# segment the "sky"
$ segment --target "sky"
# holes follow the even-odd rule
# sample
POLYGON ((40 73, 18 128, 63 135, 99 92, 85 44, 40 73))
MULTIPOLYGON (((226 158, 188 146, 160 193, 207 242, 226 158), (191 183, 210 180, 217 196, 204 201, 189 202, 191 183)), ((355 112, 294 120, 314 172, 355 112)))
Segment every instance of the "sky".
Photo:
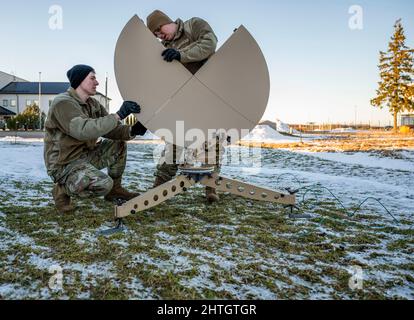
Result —
POLYGON ((94 0, 48 1, 44 0, 32 1, 13 0, 1 2, 2 17, 0 21, 0 70, 36 82, 42 71, 42 81, 67 81, 66 71, 76 64, 88 64, 94 67, 101 85, 98 90, 104 94, 106 73, 109 79, 108 94, 111 99, 111 112, 117 111, 122 102, 114 72, 114 54, 116 42, 125 24, 135 13, 143 19, 155 9, 161 9, 173 19, 179 18, 186 20, 196 16, 208 21, 217 35, 220 47, 230 36, 235 28, 243 24, 255 38, 262 50, 268 65, 271 81, 271 91, 268 105, 263 119, 274 121, 278 119, 288 123, 305 123, 309 122, 326 123, 366 123, 388 125, 393 121, 387 109, 380 110, 371 106, 370 101, 375 95, 379 80, 378 63, 380 50, 386 50, 392 34, 395 21, 401 17, 405 32, 407 45, 414 48, 414 2, 410 0, 296 0, 291 1, 259 0, 211 0, 207 1, 191 0, 136 0, 100 1, 94 0), (49 28, 57 11, 48 11, 58 5, 62 10, 62 28, 49 28), (355 5, 363 12, 353 10, 355 5))

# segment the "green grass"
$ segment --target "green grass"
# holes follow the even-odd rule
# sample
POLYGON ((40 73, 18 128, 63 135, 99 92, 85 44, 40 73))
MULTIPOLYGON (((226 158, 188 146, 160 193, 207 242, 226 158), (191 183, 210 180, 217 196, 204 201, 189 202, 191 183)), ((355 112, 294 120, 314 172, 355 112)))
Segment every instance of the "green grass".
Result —
MULTIPOLYGON (((0 285, 12 284, 23 290, 22 299, 48 298, 55 299, 79 298, 104 299, 152 298, 159 299, 254 299, 266 297, 285 299, 304 299, 322 296, 337 299, 375 299, 396 298, 386 295, 387 290, 400 286, 413 290, 414 268, 412 263, 399 263, 398 256, 413 254, 412 229, 402 231, 374 212, 349 219, 332 201, 313 201, 307 212, 312 214, 311 220, 297 220, 289 218, 283 206, 251 201, 222 193, 219 205, 207 206, 200 187, 145 212, 124 220, 129 231, 110 237, 97 236, 97 230, 112 224, 113 205, 102 200, 76 200, 77 212, 71 215, 58 215, 49 198, 39 197, 50 192, 51 183, 41 183, 24 186, 19 182, 14 182, 14 187, 32 190, 16 201, 11 193, 1 193, 0 201, 0 239, 4 249, 0 253, 0 285), (348 284, 351 275, 348 270, 353 264, 363 267, 366 277, 363 290, 352 291, 348 284), (47 287, 51 276, 48 269, 53 263, 63 267, 63 291, 54 292, 47 287), (376 276, 379 271, 397 279, 387 282, 376 276), (382 249, 396 259, 384 265, 382 249), (407 274, 399 277, 398 270, 404 270, 407 274)), ((12 298, 10 291, 0 298, 12 298)))

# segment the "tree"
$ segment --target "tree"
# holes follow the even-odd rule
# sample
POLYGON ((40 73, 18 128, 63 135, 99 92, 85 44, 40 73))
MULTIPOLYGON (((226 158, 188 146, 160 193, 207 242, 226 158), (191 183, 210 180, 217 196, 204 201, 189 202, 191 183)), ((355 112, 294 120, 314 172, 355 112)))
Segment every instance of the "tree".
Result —
POLYGON ((18 121, 17 116, 10 118, 6 120, 7 128, 10 130, 17 130, 18 128, 18 121))
POLYGON ((21 115, 22 117, 21 123, 23 124, 26 130, 29 129, 35 129, 38 127, 39 119, 39 114, 40 110, 38 106, 36 104, 32 104, 23 111, 21 115))
MULTIPOLYGON (((28 107, 20 114, 12 118, 7 121, 8 128, 11 130, 19 130, 22 126, 25 130, 32 129, 39 129, 39 118, 40 108, 35 104, 33 104, 28 107)), ((46 116, 43 111, 41 115, 42 117, 41 122, 43 127, 45 122, 46 116)))
POLYGON ((404 34, 404 30, 400 19, 394 24, 394 34, 391 39, 387 52, 380 51, 380 58, 379 67, 381 80, 377 92, 377 96, 371 100, 371 104, 375 107, 383 108, 384 106, 388 107, 390 112, 394 117, 394 130, 398 129, 397 118, 399 113, 404 111, 409 112, 414 111, 414 101, 410 98, 408 93, 412 90, 413 78, 414 78, 413 57, 414 50, 408 48, 405 44, 406 38, 404 34))
POLYGON ((414 101, 414 84, 410 86, 409 87, 407 91, 407 93, 408 97, 414 101))

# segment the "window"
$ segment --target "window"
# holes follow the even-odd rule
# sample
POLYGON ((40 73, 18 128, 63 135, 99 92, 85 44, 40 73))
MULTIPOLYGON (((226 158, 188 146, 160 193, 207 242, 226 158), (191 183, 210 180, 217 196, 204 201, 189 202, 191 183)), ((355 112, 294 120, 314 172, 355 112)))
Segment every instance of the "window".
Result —
POLYGON ((8 100, 3 100, 3 105, 4 107, 8 107, 8 100))
POLYGON ((10 103, 11 108, 12 107, 16 107, 17 103, 16 104, 16 100, 11 100, 10 103))
POLYGON ((34 100, 33 103, 34 104, 37 106, 39 106, 39 104, 38 100, 34 100))
POLYGON ((414 125, 414 115, 412 116, 406 115, 408 116, 403 116, 402 118, 401 125, 406 126, 410 126, 414 125))
POLYGON ((32 100, 27 99, 26 102, 26 106, 31 106, 32 104, 32 100))

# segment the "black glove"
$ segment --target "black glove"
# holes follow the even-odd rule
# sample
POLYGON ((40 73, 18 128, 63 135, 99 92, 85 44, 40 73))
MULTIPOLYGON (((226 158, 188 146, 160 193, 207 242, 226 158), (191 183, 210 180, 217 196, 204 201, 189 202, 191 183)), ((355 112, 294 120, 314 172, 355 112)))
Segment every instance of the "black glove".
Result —
POLYGON ((171 62, 174 60, 180 61, 181 60, 181 56, 180 52, 174 49, 170 48, 171 49, 167 49, 162 52, 162 56, 163 56, 165 61, 170 62, 171 62))
POLYGON ((147 132, 147 128, 145 127, 138 121, 133 127, 132 125, 131 132, 131 136, 143 136, 147 132))
POLYGON ((137 103, 130 101, 125 101, 122 105, 120 109, 117 113, 120 118, 120 120, 123 120, 129 116, 130 114, 139 113, 141 112, 141 108, 137 103))

